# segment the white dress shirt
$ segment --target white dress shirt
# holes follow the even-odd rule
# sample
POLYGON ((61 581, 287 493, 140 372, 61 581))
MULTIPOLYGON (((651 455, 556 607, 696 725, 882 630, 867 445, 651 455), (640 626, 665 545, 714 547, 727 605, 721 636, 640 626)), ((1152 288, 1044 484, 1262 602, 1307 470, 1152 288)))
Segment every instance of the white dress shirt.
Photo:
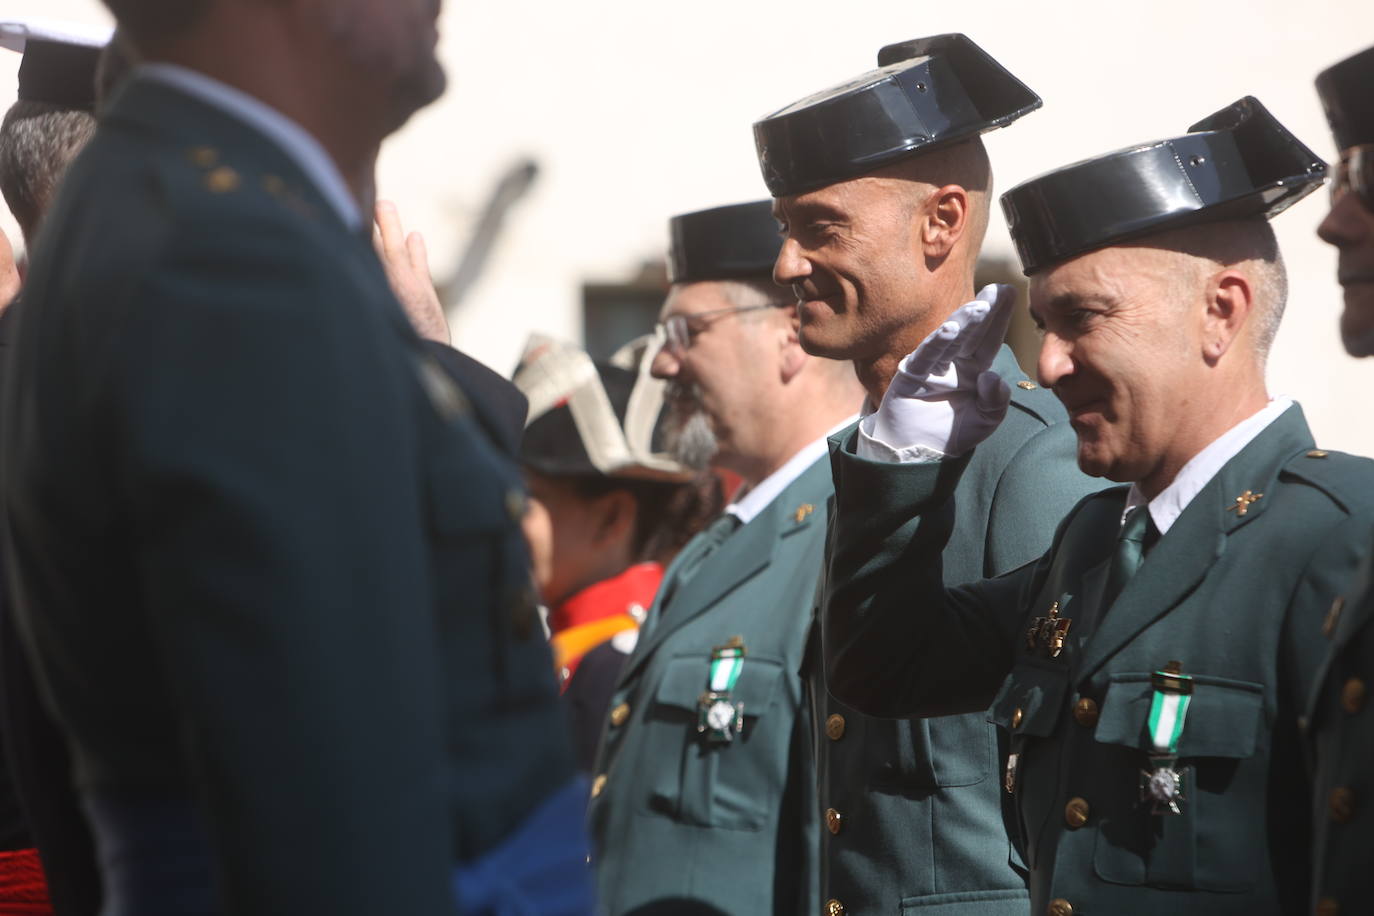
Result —
POLYGON ((189 95, 235 118, 265 136, 294 161, 351 231, 360 231, 366 226, 359 206, 336 164, 317 140, 296 122, 252 96, 197 71, 169 63, 142 64, 135 70, 134 78, 152 80, 189 95))
POLYGON ((749 488, 725 509, 725 513, 734 515, 742 525, 749 523, 808 468, 828 452, 827 440, 830 436, 854 423, 858 418, 857 413, 837 425, 820 438, 810 443, 798 452, 781 467, 755 486, 749 488))

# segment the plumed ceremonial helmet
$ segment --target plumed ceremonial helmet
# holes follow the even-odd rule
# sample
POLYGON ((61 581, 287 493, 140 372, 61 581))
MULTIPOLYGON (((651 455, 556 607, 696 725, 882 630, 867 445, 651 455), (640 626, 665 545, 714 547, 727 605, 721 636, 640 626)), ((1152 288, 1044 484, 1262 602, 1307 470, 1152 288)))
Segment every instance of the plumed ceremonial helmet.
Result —
POLYGON ((1041 98, 965 35, 954 32, 885 46, 878 53, 878 68, 790 105, 754 123, 755 146, 764 179, 773 197, 794 195, 867 173, 905 157, 969 138, 1008 124, 1042 105, 1041 98))
POLYGON ((609 362, 596 362, 581 348, 533 334, 512 380, 529 401, 529 414, 519 453, 519 464, 549 476, 603 476, 674 482, 692 479, 694 472, 659 451, 665 382, 652 377, 647 370, 657 349, 639 340, 628 345, 609 362))
POLYGON ((96 78, 101 52, 110 39, 111 29, 50 20, 25 19, 21 20, 0 20, 0 46, 23 54, 18 76, 20 101, 44 102, 68 110, 93 111, 96 105, 96 78))
POLYGON ((1338 63, 1319 74, 1316 80, 1316 86, 1338 148, 1342 149, 1374 143, 1374 46, 1338 63))
POLYGON ((1125 148, 1057 169, 1013 187, 1000 200, 1026 275, 1092 250, 1197 223, 1253 218, 1271 218, 1318 188, 1326 178, 1326 164, 1281 124, 1257 99, 1247 96, 1193 125, 1187 134, 1125 148))
POLYGON ((768 280, 781 246, 778 222, 772 215, 771 199, 712 208, 674 216, 669 221, 668 279, 672 283, 688 283, 706 280, 768 280))

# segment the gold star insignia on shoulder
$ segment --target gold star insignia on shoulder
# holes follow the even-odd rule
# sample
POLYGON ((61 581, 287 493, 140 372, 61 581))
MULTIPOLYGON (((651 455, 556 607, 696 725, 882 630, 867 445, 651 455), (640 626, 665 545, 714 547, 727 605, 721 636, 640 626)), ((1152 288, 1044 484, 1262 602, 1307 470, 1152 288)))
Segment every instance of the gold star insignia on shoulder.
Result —
POLYGON ((1036 390, 1038 386, 1035 383, 1028 380, 1021 380, 1016 383, 1019 388, 1029 391, 1032 390, 1036 390))
POLYGON ((793 515, 795 522, 799 524, 814 512, 814 505, 807 503, 799 506, 795 511, 793 515))
POLYGON ((205 178, 205 185, 208 190, 216 194, 230 193, 238 190, 241 184, 241 178, 238 172, 227 166, 221 166, 208 173, 205 178))
POLYGON ((1234 503, 1227 507, 1227 511, 1235 511, 1238 517, 1245 516, 1249 509, 1250 505, 1262 498, 1264 493, 1256 493, 1248 489, 1236 497, 1234 503))

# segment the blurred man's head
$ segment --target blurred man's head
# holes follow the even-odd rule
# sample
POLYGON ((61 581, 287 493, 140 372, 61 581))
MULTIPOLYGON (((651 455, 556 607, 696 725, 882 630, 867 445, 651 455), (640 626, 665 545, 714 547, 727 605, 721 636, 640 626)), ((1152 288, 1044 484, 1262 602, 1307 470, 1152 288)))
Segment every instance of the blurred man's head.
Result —
POLYGON ((1268 402, 1263 370, 1285 306, 1288 280, 1269 219, 1321 185, 1324 166, 1255 100, 1246 98, 1195 125, 1187 135, 1138 145, 1078 162, 1023 183, 1001 199, 1031 285, 1030 313, 1044 334, 1038 365, 1039 379, 1063 401, 1077 436, 1079 466, 1088 474, 1139 484, 1149 499, 1162 490, 1199 451, 1268 402))
POLYGON ((1344 346, 1352 356, 1374 356, 1374 48, 1369 48, 1327 69, 1317 79, 1317 87, 1340 152, 1333 183, 1330 210, 1318 228, 1319 237, 1339 250, 1337 278, 1343 289, 1345 306, 1340 325, 1344 346))
POLYGON ((669 293, 660 313, 662 346, 652 363, 653 375, 668 381, 667 447, 681 460, 694 466, 706 459, 754 484, 768 475, 808 442, 857 408, 861 396, 849 364, 810 357, 801 349, 797 335, 796 306, 790 291, 774 284, 770 276, 780 243, 769 200, 685 213, 670 220, 669 293))
POLYGON ((31 26, 21 22, 0 24, 0 43, 23 53, 19 74, 19 97, 0 122, 0 189, 27 242, 33 244, 42 217, 52 202, 62 175, 94 134, 98 67, 102 47, 109 37, 105 31, 73 26, 66 29, 31 26))
POLYGON ((226 81, 281 108, 299 120, 329 123, 354 118, 361 129, 380 138, 400 127, 415 112, 440 96, 445 86, 445 76, 436 56, 437 22, 442 0, 275 0, 269 4, 251 0, 104 0, 133 46, 148 60, 184 64, 226 81), (312 114, 312 105, 325 109, 312 114))

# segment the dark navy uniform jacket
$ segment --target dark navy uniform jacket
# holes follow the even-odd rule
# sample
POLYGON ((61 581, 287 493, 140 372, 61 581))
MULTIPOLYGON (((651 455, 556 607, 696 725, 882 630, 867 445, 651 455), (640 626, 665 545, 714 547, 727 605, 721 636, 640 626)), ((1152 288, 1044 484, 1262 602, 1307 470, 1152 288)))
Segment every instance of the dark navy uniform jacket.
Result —
POLYGON ((1 452, 18 623, 73 752, 75 784, 86 799, 167 800, 191 805, 204 828, 219 893, 235 913, 443 913, 453 909, 452 868, 489 852, 575 772, 527 573, 519 477, 482 433, 469 400, 419 341, 395 302, 367 239, 345 228, 291 159, 247 126, 175 90, 135 79, 111 104, 96 138, 70 171, 35 249, 6 385, 1 452))

